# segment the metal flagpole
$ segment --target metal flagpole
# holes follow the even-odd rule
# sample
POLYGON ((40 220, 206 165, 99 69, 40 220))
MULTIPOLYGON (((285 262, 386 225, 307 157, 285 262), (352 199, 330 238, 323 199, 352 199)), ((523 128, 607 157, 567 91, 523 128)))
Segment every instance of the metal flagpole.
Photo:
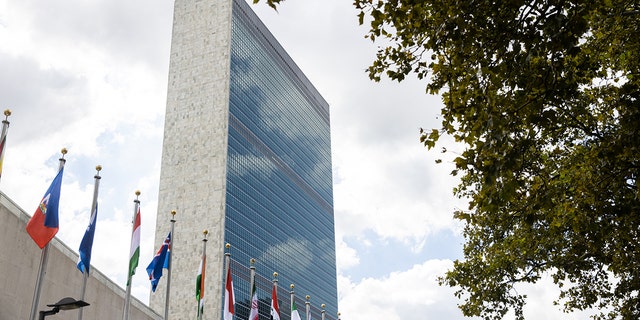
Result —
MULTIPOLYGON (((42 284, 48 259, 48 254, 50 243, 49 241, 42 250, 40 262, 38 270, 38 276, 36 280, 36 286, 34 292, 34 296, 32 302, 32 306, 29 320, 36 320, 36 317, 39 301, 41 289, 42 284)), ((62 156, 59 160, 59 165, 58 172, 64 167, 66 160, 64 157, 67 152, 66 148, 61 149, 62 156)))
MULTIPOLYGON (((132 275, 130 271, 130 264, 128 270, 125 300, 124 305, 123 316, 123 320, 128 320, 129 318, 130 299, 131 295, 131 287, 132 275)), ((136 217, 138 214, 140 203, 138 198, 141 193, 139 190, 135 191, 136 198, 134 201, 134 212, 132 220, 132 235, 130 247, 133 245, 133 234, 135 230, 135 225, 136 217)), ((131 251, 129 257, 131 260, 131 251)))
POLYGON ((197 318, 198 320, 202 320, 203 306, 201 305, 201 301, 203 304, 204 293, 205 283, 204 285, 205 280, 206 260, 206 246, 207 240, 208 230, 205 229, 203 232, 203 238, 202 261, 202 269, 200 270, 201 274, 201 281, 200 298, 198 302, 198 307, 197 318))
POLYGON ((249 295, 251 300, 253 297, 253 292, 252 292, 255 281, 255 264, 256 260, 253 258, 251 258, 250 261, 250 276, 249 295))
POLYGON ((290 306, 289 311, 290 309, 290 314, 292 317, 292 314, 291 314, 293 310, 294 301, 295 297, 294 288, 295 287, 293 283, 289 285, 291 290, 290 293, 290 306))
POLYGON ((11 112, 8 108, 4 111, 5 119, 1 122, 3 123, 2 132, 0 136, 0 176, 1 178, 4 153, 5 148, 6 150, 6 137, 9 125, 8 116, 12 115, 11 114, 11 112))
POLYGON ((321 306, 322 309, 321 314, 321 320, 325 320, 325 309, 326 305, 323 303, 321 306))
POLYGON ((164 320, 168 320, 170 295, 171 270, 172 261, 172 257, 174 249, 173 244, 175 236, 174 231, 174 226, 176 221, 175 218, 176 210, 171 210, 172 219, 170 220, 171 224, 171 236, 169 245, 169 249, 167 279, 167 287, 165 301, 165 307, 164 320))
POLYGON ((255 293, 254 293, 255 283, 255 264, 256 260, 253 258, 250 259, 250 280, 249 291, 250 301, 249 305, 250 307, 249 316, 248 320, 259 320, 258 304, 257 295, 257 289, 255 293), (254 294, 256 295, 256 300, 254 300, 254 294))
POLYGON ((311 320, 310 305, 310 295, 306 295, 306 300, 305 304, 306 308, 306 320, 311 320))
MULTIPOLYGON (((93 179, 95 179, 94 186, 94 190, 90 214, 94 214, 95 210, 96 210, 99 184, 101 178, 99 174, 102 168, 99 164, 96 167, 97 172, 93 179)), ((85 301, 85 295, 87 282, 89 275, 89 269, 88 269, 83 272, 83 282, 81 290, 80 300, 85 301)), ((79 308, 78 320, 82 320, 83 316, 83 308, 79 308)))

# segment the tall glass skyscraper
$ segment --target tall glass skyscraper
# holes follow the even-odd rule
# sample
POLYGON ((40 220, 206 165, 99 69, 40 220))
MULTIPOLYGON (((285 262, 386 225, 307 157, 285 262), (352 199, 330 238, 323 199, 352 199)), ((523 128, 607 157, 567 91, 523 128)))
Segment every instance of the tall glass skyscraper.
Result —
MULTIPOLYGON (((312 318, 321 319, 321 304, 326 304, 326 319, 335 319, 337 310, 337 290, 334 228, 329 106, 253 12, 244 0, 175 0, 175 6, 156 234, 156 247, 170 230, 170 210, 176 210, 169 311, 169 319, 188 319, 196 317, 195 279, 200 259, 203 229, 209 229, 204 319, 221 319, 224 288, 223 273, 225 251, 230 253, 238 319, 247 319, 250 305, 249 288, 249 260, 254 257, 261 320, 269 318, 273 273, 278 272, 278 294, 282 319, 290 319, 290 284, 295 284, 296 304, 304 320, 305 296, 310 295, 312 318), (225 243, 231 244, 231 249, 225 250, 225 243)), ((157 291, 151 295, 151 305, 159 314, 164 312, 166 279, 162 279, 157 291)))

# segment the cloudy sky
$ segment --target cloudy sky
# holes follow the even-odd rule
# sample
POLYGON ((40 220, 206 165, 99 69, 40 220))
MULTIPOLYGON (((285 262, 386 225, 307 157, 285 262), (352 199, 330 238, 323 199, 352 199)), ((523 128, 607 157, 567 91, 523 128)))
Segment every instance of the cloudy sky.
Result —
MULTIPOLYGON (((69 150, 62 190, 59 237, 72 249, 77 249, 89 219, 96 164, 102 165, 99 200, 100 204, 92 265, 122 286, 126 283, 129 237, 135 190, 141 190, 142 216, 142 262, 134 281, 133 295, 147 303, 150 289, 144 269, 157 247, 153 242, 166 93, 173 1, 163 0, 60 0, 56 1, 0 0, 0 109, 11 109, 9 134, 0 189, 31 215, 56 172, 62 146, 69 150)), ((452 288, 438 286, 436 279, 462 254, 461 226, 452 219, 452 211, 466 205, 450 193, 456 181, 449 176, 451 152, 428 151, 418 143, 418 130, 439 127, 440 98, 424 94, 425 83, 410 79, 402 83, 370 81, 364 71, 375 55, 376 45, 363 38, 367 29, 357 25, 357 13, 348 0, 288 0, 276 12, 263 4, 253 8, 331 106, 336 232, 338 265, 339 309, 344 320, 379 319, 461 319, 452 288), (443 164, 434 164, 439 157, 445 160, 443 164)), ((563 315, 549 303, 558 293, 547 284, 519 288, 531 298, 525 314, 532 319, 582 319, 584 315, 563 315)), ((449 151, 457 148, 447 144, 449 151)))

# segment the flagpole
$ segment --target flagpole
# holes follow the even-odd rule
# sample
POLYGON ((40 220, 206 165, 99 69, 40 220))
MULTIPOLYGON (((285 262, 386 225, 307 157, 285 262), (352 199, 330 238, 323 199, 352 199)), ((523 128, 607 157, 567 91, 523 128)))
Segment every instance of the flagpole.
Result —
POLYGON ((310 295, 306 295, 306 300, 305 304, 306 310, 306 320, 311 320, 310 311, 310 295))
POLYGON ((251 258, 250 261, 250 276, 249 295, 251 300, 253 293, 254 292, 252 292, 255 281, 255 264, 256 260, 253 258, 251 258))
POLYGON ((250 271, 249 300, 250 300, 249 307, 250 307, 249 316, 248 320, 259 320, 258 303, 257 294, 257 290, 255 290, 255 277, 256 269, 255 265, 256 259, 252 258, 250 260, 250 271), (254 296, 257 298, 254 300, 254 296), (255 301, 255 306, 254 304, 255 301))
POLYGON ((167 285, 165 301, 165 305, 164 320, 168 320, 170 296, 171 269, 172 261, 172 257, 174 249, 173 244, 175 236, 174 231, 175 222, 176 222, 175 218, 176 210, 171 210, 172 219, 170 220, 171 224, 171 237, 169 243, 169 247, 168 252, 169 256, 168 258, 167 285))
POLYGON ((200 297, 198 303, 198 307, 197 318, 198 320, 202 320, 202 314, 201 310, 203 310, 203 306, 200 304, 203 303, 204 292, 204 288, 206 264, 206 246, 207 240, 208 230, 205 229, 203 232, 203 239, 202 260, 201 265, 202 263, 202 269, 200 270, 201 274, 201 286, 200 297))
POLYGON ((9 125, 8 116, 12 115, 11 114, 11 110, 7 109, 4 111, 5 119, 1 122, 3 123, 2 132, 0 136, 0 178, 2 173, 2 168, 4 155, 4 151, 6 147, 6 138, 9 125))
MULTIPOLYGON (((131 286, 132 274, 130 268, 131 267, 129 264, 127 273, 128 273, 127 279, 126 290, 123 315, 123 320, 128 320, 129 318, 130 301, 131 293, 131 286)), ((134 212, 132 220, 132 233, 131 231, 132 237, 130 243, 130 248, 133 244, 133 234, 135 230, 135 223, 137 214, 139 210, 140 202, 138 198, 141 193, 138 189, 135 192, 136 198, 134 201, 134 212)), ((131 254, 129 258, 131 259, 131 254)))
POLYGON ((324 304, 321 304, 322 311, 321 312, 321 320, 325 320, 325 306, 327 306, 323 303, 324 304))
MULTIPOLYGON (((255 274, 256 270, 255 265, 256 259, 252 258, 250 260, 250 279, 249 292, 250 302, 253 298, 253 288, 255 281, 255 274)), ((251 310, 251 305, 250 308, 251 310)), ((248 319, 251 320, 253 319, 248 319)))
POLYGON ((295 296, 294 289, 295 285, 293 283, 289 285, 291 290, 290 293, 290 309, 289 307, 291 314, 293 311, 294 302, 295 296))
MULTIPOLYGON (((96 168, 97 172, 93 179, 95 179, 94 184, 94 190, 90 214, 94 214, 97 204, 97 200, 99 187, 99 183, 101 178, 99 174, 102 168, 101 165, 97 165, 96 168)), ((89 267, 83 273, 83 281, 81 291, 80 300, 85 300, 86 287, 89 274, 89 267)), ((83 320, 83 308, 79 308, 78 320, 83 320)))
MULTIPOLYGON (((42 284, 48 259, 48 254, 50 242, 49 241, 41 251, 41 257, 39 266, 38 271, 38 276, 36 279, 36 286, 34 292, 34 296, 32 302, 32 306, 29 320, 36 320, 36 316, 40 297, 41 289, 42 284)), ((64 157, 67 152, 66 148, 61 149, 62 156, 59 160, 59 165, 58 172, 64 167, 66 160, 64 157)))

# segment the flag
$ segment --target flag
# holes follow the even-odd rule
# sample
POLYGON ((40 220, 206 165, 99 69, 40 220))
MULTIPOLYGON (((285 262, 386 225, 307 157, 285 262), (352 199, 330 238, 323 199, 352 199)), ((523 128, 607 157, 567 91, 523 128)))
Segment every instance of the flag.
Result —
POLYGON ((198 310, 197 314, 199 319, 203 312, 204 301, 205 285, 205 281, 206 259, 206 255, 203 255, 201 261, 198 274, 196 280, 196 299, 198 303, 198 310))
POLYGON ((291 320, 302 320, 297 310, 297 306, 296 305, 295 300, 292 301, 291 314, 291 320))
POLYGON ((233 285, 231 271, 228 267, 225 289, 224 314, 224 320, 232 320, 235 313, 234 305, 235 301, 235 297, 233 285))
POLYGON ((135 274, 135 270, 138 265, 139 260, 140 248, 141 221, 140 210, 139 206, 135 215, 133 223, 133 230, 132 234, 130 252, 129 271, 128 276, 127 285, 129 287, 132 276, 135 274))
POLYGON ((168 261, 170 258, 170 254, 169 249, 171 241, 171 231, 168 235, 162 245, 146 269, 150 279, 152 287, 152 291, 155 292, 157 286, 160 278, 162 275, 162 268, 168 268, 168 261))
POLYGON ((248 320, 259 320, 259 319, 258 298, 256 288, 255 282, 254 282, 252 287, 251 300, 251 306, 249 318, 248 320))
POLYGON ((88 273, 90 269, 91 254, 95 230, 97 214, 98 207, 97 202, 94 210, 91 215, 89 224, 86 230, 80 245, 79 250, 79 258, 77 266, 80 271, 84 273, 88 273))
POLYGON ((56 234, 59 228, 58 223, 58 209, 60 194, 61 184, 63 173, 63 167, 62 167, 46 192, 35 212, 27 224, 26 230, 34 241, 42 250, 56 234))
POLYGON ((280 320, 280 314, 278 305, 277 294, 277 287, 276 283, 274 283, 272 292, 271 309, 271 319, 274 320, 280 320))

